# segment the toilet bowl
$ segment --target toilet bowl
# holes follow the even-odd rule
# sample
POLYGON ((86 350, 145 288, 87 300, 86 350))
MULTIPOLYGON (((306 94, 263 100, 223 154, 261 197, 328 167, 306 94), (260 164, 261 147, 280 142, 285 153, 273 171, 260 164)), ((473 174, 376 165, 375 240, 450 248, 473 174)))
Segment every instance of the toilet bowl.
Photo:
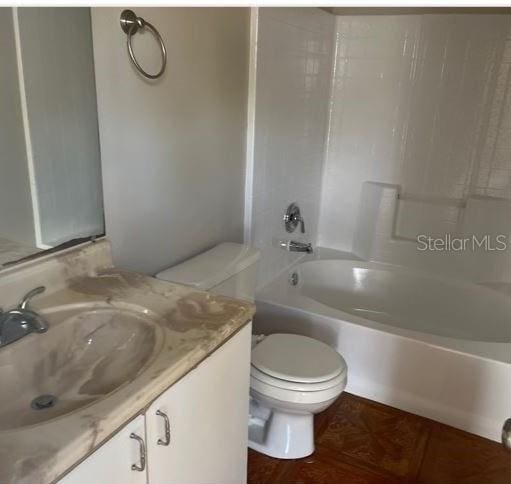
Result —
MULTIPOLYGON (((265 337, 255 337, 251 361, 250 388, 249 447, 270 456, 285 459, 305 457, 314 451, 314 435, 313 415, 324 410, 336 400, 345 388, 347 380, 347 369, 345 361, 335 350, 323 343, 308 337, 291 334, 273 334, 265 337)), ((157 278, 190 286, 200 290, 207 290, 217 294, 254 301, 256 278, 256 264, 259 258, 259 250, 243 245, 234 243, 223 243, 178 265, 166 269, 156 274, 157 278)))
POLYGON ((338 398, 346 386, 347 380, 347 367, 343 358, 333 349, 323 343, 308 337, 291 334, 272 334, 265 338, 253 348, 251 360, 249 438, 249 447, 270 456, 283 459, 292 459, 304 457, 314 452, 314 433, 313 416, 327 408, 338 398))

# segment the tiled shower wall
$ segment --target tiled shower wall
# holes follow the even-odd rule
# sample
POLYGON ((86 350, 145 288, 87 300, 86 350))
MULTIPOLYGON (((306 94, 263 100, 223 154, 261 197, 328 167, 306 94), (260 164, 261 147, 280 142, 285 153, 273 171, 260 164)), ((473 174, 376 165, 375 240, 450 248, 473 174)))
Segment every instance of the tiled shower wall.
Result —
POLYGON ((340 16, 336 18, 336 53, 334 65, 328 147, 323 180, 318 245, 352 251, 363 181, 375 181, 401 185, 402 192, 396 229, 398 236, 413 237, 418 233, 455 233, 462 217, 466 198, 473 195, 511 198, 511 16, 473 15, 340 16))
POLYGON ((251 243, 263 251, 259 269, 259 285, 264 284, 287 266, 296 256, 275 247, 279 239, 292 239, 316 242, 326 133, 333 61, 333 48, 335 17, 319 9, 313 8, 259 8, 255 124, 255 132, 251 243), (301 235, 298 230, 292 234, 285 233, 282 220, 286 205, 297 201, 305 218, 306 234, 301 235))

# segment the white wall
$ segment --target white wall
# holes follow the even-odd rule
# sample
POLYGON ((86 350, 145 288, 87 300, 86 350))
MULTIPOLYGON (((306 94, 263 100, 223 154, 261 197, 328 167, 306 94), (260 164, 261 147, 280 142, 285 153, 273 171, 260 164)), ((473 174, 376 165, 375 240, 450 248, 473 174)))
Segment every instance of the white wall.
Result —
POLYGON ((75 238, 104 233, 101 185, 101 174, 91 29, 89 8, 62 8, 18 8, 19 39, 22 62, 28 121, 31 145, 30 161, 33 165, 37 200, 41 242, 50 247, 75 238))
POLYGON ((18 242, 29 245, 35 245, 35 237, 31 195, 28 173, 20 98, 12 9, 5 7, 0 9, 0 73, 0 161, 1 170, 0 179, 0 236, 18 242))
MULTIPOLYGON (((200 252, 221 241, 241 241, 243 230, 243 210, 248 57, 249 10, 237 8, 136 8, 135 12, 158 28, 166 44, 169 64, 163 78, 152 82, 141 79, 130 63, 126 50, 126 37, 119 27, 120 8, 92 8, 92 17, 105 207, 106 232, 113 245, 114 262, 118 266, 146 273, 154 273, 200 252)), ((150 34, 137 35, 134 40, 135 51, 142 65, 151 70, 157 69, 160 54, 150 34)))
POLYGON ((473 15, 382 15, 378 16, 341 16, 337 18, 337 55, 334 75, 330 132, 321 206, 319 244, 352 251, 363 181, 375 181, 400 185, 402 193, 396 229, 398 236, 412 238, 418 233, 438 234, 458 231, 467 197, 474 195, 511 198, 511 94, 509 90, 511 69, 511 16, 473 15))
POLYGON ((259 285, 264 284, 287 266, 297 256, 272 247, 278 239, 291 239, 316 242, 324 149, 327 127, 333 52, 334 16, 317 8, 259 8, 256 80, 255 131, 251 243, 263 251, 259 271, 259 285), (286 206, 292 202, 298 202, 304 216, 307 233, 302 236, 298 229, 292 234, 285 232, 282 221, 286 206))

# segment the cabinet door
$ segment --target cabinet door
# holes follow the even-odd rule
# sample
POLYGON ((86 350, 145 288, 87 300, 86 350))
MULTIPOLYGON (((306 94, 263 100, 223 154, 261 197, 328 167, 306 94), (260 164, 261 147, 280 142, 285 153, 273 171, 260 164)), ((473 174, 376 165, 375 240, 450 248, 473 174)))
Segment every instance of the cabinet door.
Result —
POLYGON ((246 482, 246 473, 250 360, 251 324, 239 332, 155 401, 146 413, 148 448, 148 475, 150 484, 241 484, 246 482), (165 429, 166 418, 170 434, 167 439, 165 429))
POLYGON ((143 445, 145 446, 145 423, 144 416, 138 416, 69 473, 60 480, 58 484, 147 484, 147 469, 142 461, 143 445), (132 469, 132 465, 136 465, 140 470, 132 469), (133 437, 135 434, 142 442, 133 437))

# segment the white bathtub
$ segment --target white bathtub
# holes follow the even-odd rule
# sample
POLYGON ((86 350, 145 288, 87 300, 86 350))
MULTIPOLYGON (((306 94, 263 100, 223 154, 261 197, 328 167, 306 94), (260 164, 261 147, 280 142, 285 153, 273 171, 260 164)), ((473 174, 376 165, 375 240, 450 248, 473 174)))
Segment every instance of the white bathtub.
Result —
POLYGON ((334 346, 345 358, 349 367, 347 391, 421 415, 494 440, 500 440, 501 427, 506 418, 511 417, 511 292, 502 284, 498 290, 489 287, 416 272, 396 266, 335 258, 300 262, 257 293, 257 312, 254 324, 255 331, 263 333, 288 332, 308 335, 334 346), (289 281, 292 274, 298 274, 298 284, 294 287, 289 281))

